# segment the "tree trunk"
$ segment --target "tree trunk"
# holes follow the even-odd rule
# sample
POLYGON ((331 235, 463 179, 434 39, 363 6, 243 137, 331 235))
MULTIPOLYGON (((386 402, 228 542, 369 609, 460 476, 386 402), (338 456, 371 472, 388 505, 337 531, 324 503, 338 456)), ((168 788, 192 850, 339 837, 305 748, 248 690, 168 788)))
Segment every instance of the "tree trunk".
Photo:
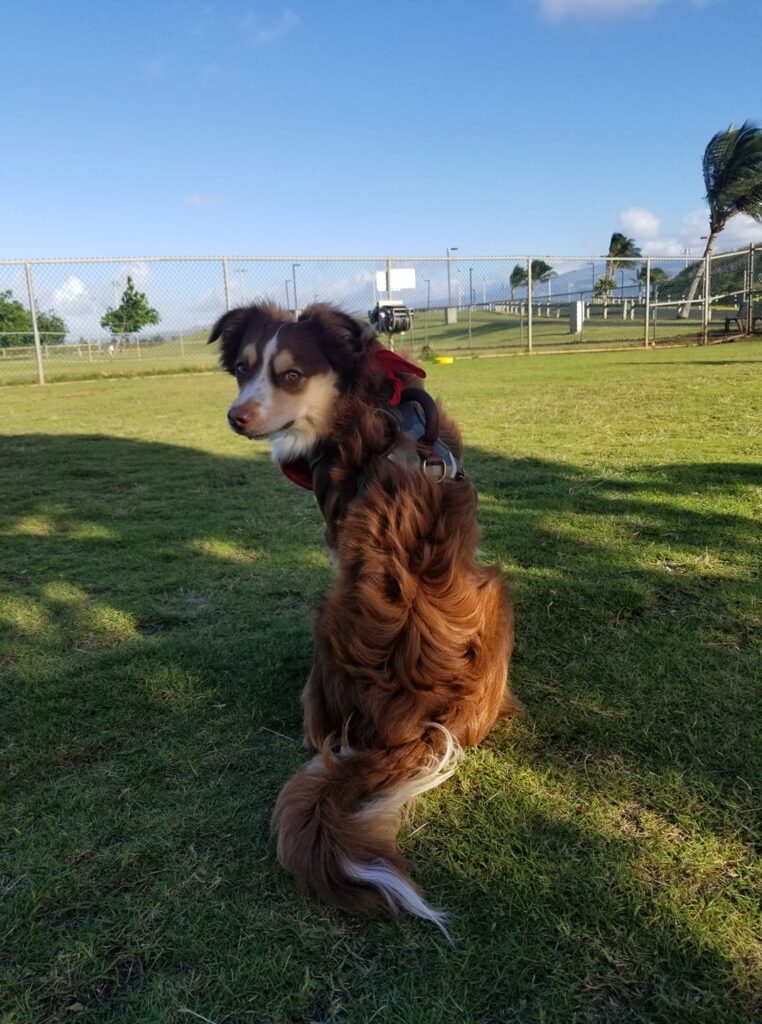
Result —
POLYGON ((711 255, 716 240, 722 228, 710 232, 704 254, 698 264, 694 278, 691 284, 687 298, 683 306, 679 307, 677 315, 679 319, 688 319, 690 315, 691 307, 695 299, 696 293, 704 271, 706 258, 711 255))

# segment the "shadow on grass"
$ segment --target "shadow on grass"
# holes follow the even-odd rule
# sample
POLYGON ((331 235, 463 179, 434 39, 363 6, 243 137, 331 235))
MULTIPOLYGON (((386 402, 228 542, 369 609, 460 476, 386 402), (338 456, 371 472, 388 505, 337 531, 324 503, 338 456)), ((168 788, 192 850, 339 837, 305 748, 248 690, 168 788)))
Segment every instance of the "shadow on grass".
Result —
POLYGON ((478 758, 500 757, 517 774, 453 802, 442 790, 439 817, 411 846, 418 878, 459 911, 460 946, 443 952, 416 928, 354 923, 301 899, 277 871, 266 833, 269 811, 282 780, 302 762, 298 695, 310 661, 308 615, 330 578, 313 500, 253 457, 221 458, 191 449, 99 437, 30 435, 5 439, 0 454, 5 499, 0 515, 0 571, 6 640, 0 652, 8 726, 0 750, 12 797, 0 834, 11 852, 1 876, 19 911, 8 933, 18 968, 7 989, 54 1020, 78 1003, 105 1017, 117 1003, 138 1007, 135 1020, 159 1019, 178 1003, 235 1015, 255 991, 263 1020, 329 1019, 343 985, 353 1021, 388 1006, 386 1020, 430 1020, 410 1009, 425 999, 468 1021, 594 1019, 671 1020, 687 999, 695 1020, 743 1020, 750 1003, 736 988, 738 961, 663 896, 671 881, 649 879, 636 825, 642 815, 681 816, 688 800, 702 827, 735 837, 754 749, 754 523, 731 500, 760 482, 760 472, 748 464, 652 466, 625 475, 598 476, 575 466, 468 452, 468 467, 480 487, 486 549, 510 565, 518 611, 517 688, 528 708, 525 722, 497 730, 464 778, 478 781, 478 758), (546 778, 576 806, 593 796, 627 803, 631 838, 615 840, 537 795, 526 779, 546 778), (240 949, 242 929, 248 936, 244 966, 240 949))
POLYGON ((549 726, 558 744, 581 748, 586 754, 619 755, 654 772, 682 771, 710 782, 719 815, 726 797, 746 791, 753 768, 753 709, 759 706, 759 531, 748 498, 762 482, 762 468, 747 462, 644 466, 624 474, 598 475, 583 468, 540 460, 509 461, 482 451, 470 453, 469 468, 480 484, 482 519, 490 552, 513 567, 519 641, 515 670, 519 679, 526 673, 530 709, 543 716, 541 693, 564 712, 549 726))

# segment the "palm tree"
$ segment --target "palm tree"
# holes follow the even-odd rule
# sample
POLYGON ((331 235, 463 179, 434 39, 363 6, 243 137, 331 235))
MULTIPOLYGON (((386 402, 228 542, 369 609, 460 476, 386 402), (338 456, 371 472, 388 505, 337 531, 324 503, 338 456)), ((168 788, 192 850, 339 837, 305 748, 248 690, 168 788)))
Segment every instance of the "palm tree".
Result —
POLYGON ((523 286, 527 283, 528 278, 527 269, 520 264, 516 264, 510 276, 509 282, 511 290, 511 297, 513 300, 516 289, 523 286))
MULTIPOLYGON (((664 284, 670 279, 668 273, 663 268, 657 267, 652 267, 650 271, 650 283, 652 298, 656 288, 664 284)), ((645 287, 649 276, 647 266, 643 265, 637 275, 637 280, 645 287)))
POLYGON ((714 135, 705 149, 702 166, 710 217, 709 233, 703 259, 699 263, 685 303, 677 315, 687 318, 702 275, 706 258, 711 255, 718 236, 731 218, 742 212, 758 221, 762 221, 762 130, 750 121, 746 121, 739 127, 732 125, 714 135))
POLYGON ((532 278, 533 283, 546 282, 555 275, 551 265, 541 259, 536 259, 531 262, 532 278))
POLYGON ((627 258, 636 258, 641 256, 641 251, 635 244, 634 239, 628 238, 621 233, 615 231, 611 237, 607 256, 606 277, 615 282, 617 270, 625 266, 627 258))
POLYGON ((602 298, 607 301, 610 300, 615 288, 615 281, 607 275, 597 280, 594 285, 593 292, 593 296, 597 298, 602 298))
MULTIPOLYGON (((533 259, 531 263, 532 282, 533 288, 537 283, 549 281, 551 277, 556 276, 550 264, 541 259, 533 259)), ((513 298, 516 289, 527 284, 528 280, 528 273, 526 268, 521 264, 516 264, 510 276, 509 282, 511 289, 511 298, 513 298)))

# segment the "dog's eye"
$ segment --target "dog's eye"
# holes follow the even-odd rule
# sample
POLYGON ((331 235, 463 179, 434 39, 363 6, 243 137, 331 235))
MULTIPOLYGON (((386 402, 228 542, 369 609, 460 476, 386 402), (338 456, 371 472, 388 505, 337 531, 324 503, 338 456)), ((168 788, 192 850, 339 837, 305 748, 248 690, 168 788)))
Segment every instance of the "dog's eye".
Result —
POLYGON ((295 383, 299 381, 302 376, 300 372, 294 369, 284 372, 284 381, 288 383, 295 383))
POLYGON ((234 371, 237 376, 243 375, 247 369, 247 365, 244 361, 240 361, 235 364, 234 371))

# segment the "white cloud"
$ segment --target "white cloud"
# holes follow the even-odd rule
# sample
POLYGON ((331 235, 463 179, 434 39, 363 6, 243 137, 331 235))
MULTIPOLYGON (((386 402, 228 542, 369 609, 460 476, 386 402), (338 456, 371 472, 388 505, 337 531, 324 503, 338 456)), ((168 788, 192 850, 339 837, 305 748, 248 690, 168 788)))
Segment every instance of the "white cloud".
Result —
POLYGON ((70 276, 65 283, 54 291, 55 301, 63 303, 70 303, 79 300, 86 292, 86 288, 84 282, 79 278, 75 276, 70 276))
POLYGON ((731 220, 719 238, 719 245, 725 248, 739 248, 753 243, 757 244, 762 243, 762 224, 745 214, 739 214, 731 220))
POLYGON ((656 215, 647 210, 635 207, 630 207, 620 212, 619 218, 620 224, 625 234, 630 235, 638 241, 643 241, 658 238, 660 227, 660 220, 656 215))
POLYGON ((657 234, 644 241, 642 248, 644 256, 663 257, 679 257, 688 258, 700 256, 705 246, 705 240, 702 236, 708 236, 708 211, 704 207, 687 212, 683 217, 678 227, 671 234, 661 237, 657 234))
POLYGON ((580 17, 601 15, 606 16, 628 15, 640 11, 654 8, 662 4, 666 0, 535 0, 542 14, 553 19, 558 19, 566 17, 580 17))
POLYGON ((239 28, 244 37, 251 46, 267 46, 284 36, 302 27, 302 19, 289 8, 285 6, 278 18, 272 20, 266 20, 258 14, 245 14, 239 21, 239 28))
POLYGON ((115 281, 120 294, 126 287, 126 280, 128 276, 131 278, 136 288, 142 288, 146 286, 152 278, 151 266, 143 261, 129 264, 123 264, 115 276, 112 281, 112 287, 115 281))
POLYGON ((240 31, 251 46, 257 47, 268 46, 287 34, 302 27, 302 20, 298 15, 288 8, 284 8, 278 18, 273 21, 266 21, 259 15, 250 13, 241 18, 239 22, 240 31))
MULTIPOLYGON (((542 15, 551 20, 558 20, 566 18, 615 17, 632 15, 660 7, 667 3, 673 3, 677 0, 533 0, 542 15)), ((706 7, 715 0, 683 0, 683 2, 695 7, 706 7)))
POLYGON ((54 305, 66 315, 83 315, 91 312, 94 307, 94 300, 82 279, 74 275, 70 275, 59 287, 54 289, 53 293, 54 305))
MULTIPOLYGON (((677 228, 668 235, 662 237, 658 236, 645 240, 642 247, 644 255, 658 257, 670 257, 697 258, 703 255, 709 230, 709 216, 708 209, 704 207, 689 211, 682 218, 677 228)), ((715 252, 732 250, 742 248, 753 242, 762 243, 762 224, 745 215, 741 214, 731 219, 715 245, 715 252)))

